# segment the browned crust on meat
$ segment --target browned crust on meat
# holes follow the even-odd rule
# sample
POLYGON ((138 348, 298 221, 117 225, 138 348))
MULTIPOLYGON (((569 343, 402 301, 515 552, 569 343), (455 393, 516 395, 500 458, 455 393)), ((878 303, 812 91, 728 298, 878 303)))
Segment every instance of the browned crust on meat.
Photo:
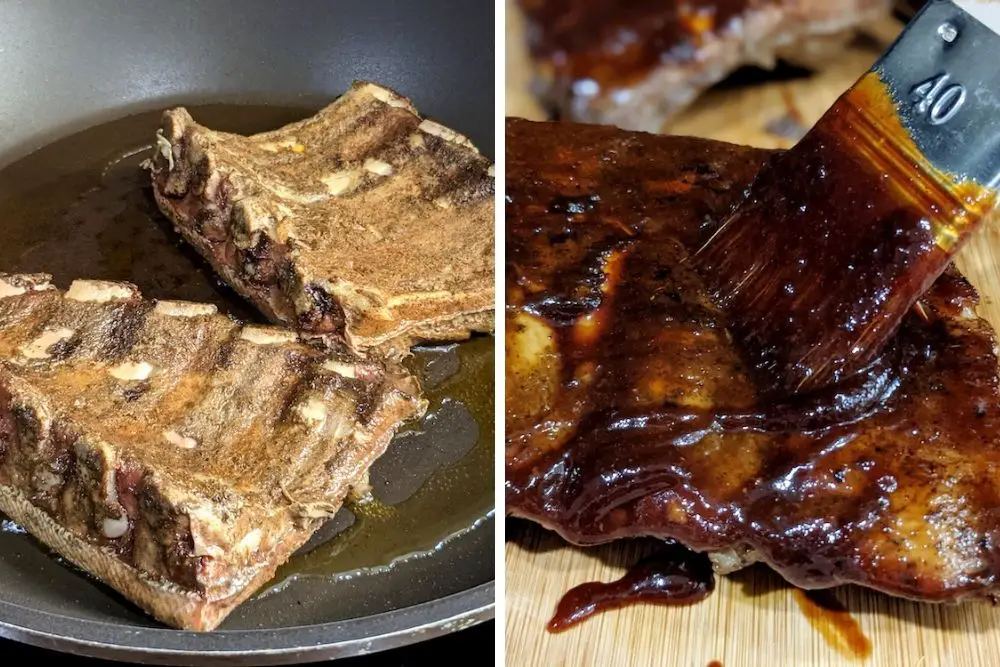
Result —
POLYGON ((399 425, 425 409, 414 381, 400 369, 340 353, 325 353, 301 343, 295 333, 271 327, 241 326, 205 304, 144 301, 134 285, 77 280, 66 293, 51 286, 46 275, 0 275, 0 509, 70 561, 104 581, 157 618, 176 627, 201 631, 214 629, 232 609, 272 577, 276 569, 340 506, 352 488, 364 485, 369 466, 385 450, 399 425))
POLYGON ((463 136, 421 117, 406 98, 375 84, 359 81, 343 96, 310 118, 271 132, 245 137, 214 131, 197 124, 183 107, 165 112, 151 166, 155 197, 162 211, 226 281, 273 320, 311 334, 345 340, 359 351, 386 346, 405 349, 415 342, 462 339, 474 331, 492 331, 494 294, 493 167, 463 136))

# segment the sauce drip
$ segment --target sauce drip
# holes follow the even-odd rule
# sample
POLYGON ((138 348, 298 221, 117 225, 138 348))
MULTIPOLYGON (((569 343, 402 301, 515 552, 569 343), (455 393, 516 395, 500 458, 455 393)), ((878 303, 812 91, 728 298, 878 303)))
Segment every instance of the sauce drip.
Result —
POLYGON ((870 641, 864 634, 860 626, 847 609, 830 590, 816 590, 808 591, 796 588, 794 595, 796 600, 808 621, 822 636, 829 646, 847 657, 862 659, 871 655, 872 645, 870 641))
POLYGON ((758 373, 762 390, 782 394, 804 392, 837 382, 870 364, 897 329, 903 317, 942 272, 963 241, 994 205, 994 192, 971 181, 961 181, 934 168, 921 153, 898 118, 894 102, 877 73, 870 72, 844 94, 795 148, 770 160, 759 173, 746 198, 695 257, 714 288, 714 298, 726 312, 750 366, 758 373))
POLYGON ((640 560, 619 580, 607 583, 599 582, 586 583, 573 588, 562 597, 548 626, 550 632, 561 632, 600 612, 639 603, 650 603, 664 605, 685 605, 701 601, 713 591, 715 583, 711 564, 707 556, 690 551, 678 545, 672 545, 664 551, 640 560))

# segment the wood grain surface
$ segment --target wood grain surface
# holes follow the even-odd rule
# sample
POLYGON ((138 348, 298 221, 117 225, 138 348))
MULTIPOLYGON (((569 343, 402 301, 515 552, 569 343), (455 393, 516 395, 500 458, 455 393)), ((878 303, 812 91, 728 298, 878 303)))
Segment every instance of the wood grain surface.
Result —
MULTIPOLYGON (((715 592, 704 602, 688 607, 640 605, 602 614, 558 635, 545 629, 560 597, 573 586, 590 581, 610 581, 622 575, 627 567, 656 548, 655 541, 632 540, 587 550, 570 547, 556 536, 523 521, 508 520, 506 552, 506 652, 508 665, 706 667, 715 660, 725 667, 822 667, 862 665, 912 667, 1000 667, 1000 608, 985 604, 933 605, 896 599, 857 587, 843 587, 831 591, 872 645, 869 656, 861 658, 845 644, 849 634, 826 613, 811 622, 803 607, 803 596, 762 565, 719 579, 715 592)), ((901 28, 894 20, 873 25, 822 73, 750 85, 725 86, 706 95, 664 131, 768 147, 789 147, 795 139, 779 134, 800 124, 810 126, 875 60, 901 28)), ((1000 225, 981 232, 963 251, 957 263, 984 297, 980 312, 1000 331, 1000 225)), ((542 111, 524 91, 531 76, 519 32, 520 17, 508 10, 507 68, 507 114, 539 119, 542 111)))

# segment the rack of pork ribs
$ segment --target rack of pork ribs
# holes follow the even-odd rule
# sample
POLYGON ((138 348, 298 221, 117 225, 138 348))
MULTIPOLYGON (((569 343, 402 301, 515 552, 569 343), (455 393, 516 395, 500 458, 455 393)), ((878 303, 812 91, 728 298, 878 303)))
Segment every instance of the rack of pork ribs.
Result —
POLYGON ((742 193, 770 152, 700 139, 632 133, 607 127, 511 121, 507 124, 506 287, 506 504, 508 514, 529 519, 582 546, 634 536, 675 540, 710 557, 717 573, 726 573, 761 560, 797 586, 816 589, 850 582, 895 595, 921 600, 1000 599, 1000 407, 994 332, 977 314, 978 294, 958 271, 950 268, 926 293, 887 348, 866 371, 835 387, 777 402, 761 396, 726 328, 726 315, 713 304, 688 258, 742 193))

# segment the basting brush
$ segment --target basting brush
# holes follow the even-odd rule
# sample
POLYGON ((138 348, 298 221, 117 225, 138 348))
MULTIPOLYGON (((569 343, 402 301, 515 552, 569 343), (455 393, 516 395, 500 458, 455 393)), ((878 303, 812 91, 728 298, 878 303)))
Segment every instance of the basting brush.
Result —
POLYGON ((694 257, 714 289, 714 296, 731 317, 730 325, 767 390, 785 394, 811 391, 863 370, 890 339, 904 316, 947 266, 953 256, 996 206, 1000 167, 1000 34, 1000 3, 932 0, 918 13, 882 58, 845 93, 794 148, 776 156, 763 166, 742 201, 694 257))

